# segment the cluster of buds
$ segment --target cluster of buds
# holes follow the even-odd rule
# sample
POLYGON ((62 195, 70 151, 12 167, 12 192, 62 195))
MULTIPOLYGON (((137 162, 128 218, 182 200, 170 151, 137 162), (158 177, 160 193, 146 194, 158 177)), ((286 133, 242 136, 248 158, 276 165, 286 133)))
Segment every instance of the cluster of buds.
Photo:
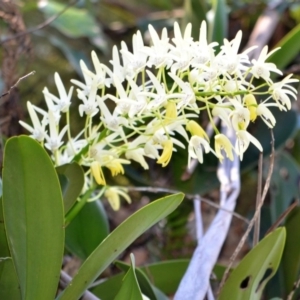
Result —
POLYGON ((195 42, 191 36, 191 24, 188 24, 182 35, 178 24, 174 23, 174 36, 170 41, 166 28, 162 29, 161 38, 150 24, 149 29, 152 45, 146 46, 139 31, 133 36, 132 53, 123 41, 120 50, 113 48, 111 68, 101 63, 95 52, 91 52, 95 71, 90 71, 84 62, 80 62, 84 81, 70 80, 77 88, 77 95, 81 102, 78 106, 80 115, 86 119, 84 129, 74 138, 71 134, 69 113, 72 97, 73 87, 67 92, 58 74, 54 76, 59 95, 55 96, 45 88, 43 92, 49 111, 45 111, 28 102, 28 109, 33 126, 20 121, 21 125, 31 132, 31 136, 37 140, 49 150, 56 165, 77 161, 86 168, 86 188, 95 182, 105 188, 106 195, 111 201, 113 208, 119 209, 119 195, 129 200, 124 190, 106 187, 106 180, 102 168, 108 168, 113 176, 124 173, 124 165, 134 161, 140 164, 144 169, 148 169, 147 159, 151 158, 164 167, 170 162, 173 153, 179 147, 185 148, 188 144, 188 167, 194 158, 203 163, 203 153, 213 152, 221 162, 225 156, 232 160, 235 153, 241 158, 251 142, 262 152, 262 147, 258 140, 247 131, 250 122, 260 116, 270 129, 275 125, 276 121, 269 107, 276 106, 281 110, 291 109, 290 97, 296 99, 296 89, 290 85, 298 81, 289 75, 279 82, 274 83, 271 78, 272 71, 282 76, 282 72, 266 60, 276 49, 268 53, 268 47, 264 47, 257 60, 250 61, 248 54, 253 47, 238 55, 242 35, 240 31, 232 41, 225 40, 218 53, 214 50, 218 43, 207 43, 206 23, 202 22, 200 30, 199 40, 195 42), (197 121, 201 111, 206 111, 210 124, 214 130, 214 146, 211 145, 210 139, 203 128, 197 121), (220 118, 226 126, 233 128, 236 134, 236 144, 232 145, 227 137, 219 132, 216 122, 216 117, 220 118), (66 118, 66 126, 60 129, 60 119, 63 114, 66 118), (257 87, 253 83, 255 78, 260 79, 261 84, 257 87), (257 104, 256 95, 266 98, 257 104))

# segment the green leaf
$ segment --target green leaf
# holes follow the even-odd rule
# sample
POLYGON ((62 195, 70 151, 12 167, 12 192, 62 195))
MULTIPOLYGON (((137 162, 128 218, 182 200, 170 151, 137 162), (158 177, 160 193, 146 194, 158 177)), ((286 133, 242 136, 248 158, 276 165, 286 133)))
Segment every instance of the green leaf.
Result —
POLYGON ((270 192, 271 200, 270 208, 271 216, 271 224, 273 224, 278 218, 290 205, 293 200, 300 197, 298 184, 296 184, 299 179, 300 171, 299 165, 295 159, 288 153, 284 151, 281 151, 275 160, 274 169, 271 180, 270 192))
MULTIPOLYGON (((86 9, 73 7, 69 7, 65 12, 52 22, 50 25, 56 28, 61 32, 67 36, 72 38, 87 37, 95 37, 101 35, 100 27, 97 23, 94 18, 86 9)), ((66 6, 65 4, 54 1, 47 1, 46 5, 40 7, 40 9, 45 15, 47 19, 61 12, 66 6)))
POLYGON ((66 245, 67 249, 82 259, 86 259, 95 249, 103 240, 109 233, 109 228, 108 219, 105 211, 101 202, 102 201, 93 201, 95 202, 86 203, 76 216, 66 228, 66 245))
POLYGON ((64 247, 64 221, 63 204, 59 181, 51 160, 45 150, 32 138, 25 136, 10 138, 5 146, 3 174, 3 212, 9 247, 20 283, 22 298, 30 300, 34 299, 53 300, 57 290, 64 247))
POLYGON ((293 28, 290 32, 283 37, 275 47, 281 47, 281 49, 273 54, 268 58, 268 62, 272 62, 275 63, 278 69, 282 70, 286 68, 290 62, 292 62, 295 57, 299 54, 300 48, 300 42, 299 44, 300 36, 300 24, 297 25, 297 26, 293 28))
POLYGON ((246 299, 257 300, 261 299, 263 290, 267 282, 273 277, 276 272, 280 262, 285 244, 286 232, 285 228, 282 227, 277 229, 268 235, 258 243, 258 245, 251 250, 242 260, 238 266, 232 271, 220 294, 219 300, 242 300, 246 299))
POLYGON ((19 284, 17 275, 11 258, 0 259, 0 299, 11 300, 22 300, 21 296, 19 284))
POLYGON ((297 279, 299 274, 300 266, 300 207, 296 207, 287 217, 285 225, 287 233, 286 243, 285 248, 283 253, 282 262, 283 278, 285 285, 285 291, 287 295, 293 289, 294 283, 297 279))
POLYGON ((117 258, 119 254, 131 244, 135 239, 152 226, 172 212, 181 202, 183 198, 183 193, 168 196, 153 202, 139 210, 127 219, 114 230, 95 250, 83 264, 76 275, 65 290, 57 298, 63 300, 70 299, 76 299, 80 297, 88 287, 109 265, 113 260, 117 258))
POLYGON ((84 184, 84 173, 81 167, 75 162, 71 163, 60 166, 55 169, 59 177, 62 193, 63 193, 64 207, 65 215, 75 203, 77 199, 80 194, 84 184))
POLYGON ((202 21, 206 21, 207 5, 206 1, 202 0, 185 0, 184 3, 184 15, 182 19, 182 28, 185 28, 188 23, 192 23, 192 36, 194 40, 198 40, 199 38, 199 31, 201 24, 202 21))
MULTIPOLYGON (((157 300, 157 299, 152 286, 149 280, 143 271, 142 272, 139 268, 135 268, 135 272, 138 282, 140 288, 143 294, 149 298, 151 300, 157 300)), ((125 272, 128 272, 131 267, 129 267, 131 266, 120 261, 118 261, 115 263, 118 268, 125 272)))
MULTIPOLYGON (((147 276, 152 284, 157 288, 166 294, 174 294, 189 264, 189 260, 185 259, 180 259, 178 260, 174 260, 161 262, 150 264, 140 268, 147 276)), ((102 300, 109 300, 115 297, 118 287, 121 283, 123 276, 122 274, 118 274, 104 281, 92 289, 92 292, 102 300)))
POLYGON ((212 0, 212 5, 213 19, 212 24, 209 24, 210 32, 211 32, 210 36, 211 38, 210 42, 218 42, 221 46, 223 43, 224 38, 227 38, 228 34, 228 20, 226 2, 225 0, 212 0))
POLYGON ((7 257, 11 257, 8 245, 7 240, 6 232, 4 224, 3 211, 2 197, 0 197, 0 258, 7 257))
POLYGON ((135 270, 135 263, 133 254, 130 255, 131 259, 131 266, 125 276, 123 280, 122 286, 120 290, 114 300, 133 300, 131 299, 138 300, 143 300, 143 299, 139 285, 136 277, 135 270))

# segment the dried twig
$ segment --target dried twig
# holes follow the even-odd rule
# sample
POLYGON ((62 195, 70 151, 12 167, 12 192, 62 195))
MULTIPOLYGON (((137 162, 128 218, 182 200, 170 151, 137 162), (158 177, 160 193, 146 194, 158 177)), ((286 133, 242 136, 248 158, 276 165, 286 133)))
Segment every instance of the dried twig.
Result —
MULTIPOLYGON (((217 209, 224 210, 222 211, 227 212, 231 214, 235 217, 243 221, 247 224, 249 224, 250 223, 248 219, 239 214, 235 212, 230 211, 216 203, 208 199, 204 198, 199 195, 195 194, 185 194, 185 197, 190 200, 194 200, 203 202, 217 209)), ((152 193, 166 193, 173 194, 178 193, 181 191, 166 188, 154 187, 128 187, 126 188, 130 191, 140 191, 152 193)))
POLYGON ((287 298, 287 300, 292 300, 295 292, 299 287, 300 285, 300 276, 298 279, 294 284, 294 286, 292 290, 289 294, 287 298))
MULTIPOLYGON (((12 89, 16 88, 19 83, 19 82, 28 77, 35 74, 35 71, 33 71, 19 78, 15 84, 9 88, 9 90, 1 95, 0 94, 0 98, 5 97, 3 96, 9 95, 12 89)), ((0 105, 2 104, 0 101, 0 105)))
POLYGON ((276 229, 283 221, 292 210, 299 205, 299 201, 298 200, 294 202, 278 217, 278 218, 272 225, 265 234, 266 235, 270 233, 276 229))
POLYGON ((75 5, 80 0, 74 0, 76 1, 72 1, 66 5, 64 9, 58 13, 54 15, 42 23, 38 25, 37 26, 27 30, 14 35, 8 37, 1 41, 0 40, 0 45, 1 45, 13 39, 15 39, 27 34, 30 34, 34 32, 42 29, 50 24, 60 16, 71 7, 75 5))
POLYGON ((246 231, 243 236, 233 254, 230 259, 230 261, 225 271, 219 287, 218 293, 218 295, 221 290, 229 274, 229 272, 235 260, 246 240, 259 214, 262 206, 263 204, 269 188, 272 175, 274 166, 275 151, 274 146, 274 137, 272 129, 271 132, 271 147, 270 164, 266 181, 260 203, 256 210, 254 215, 249 224, 246 231))
MULTIPOLYGON (((257 188, 256 205, 256 209, 257 211, 259 207, 262 200, 261 199, 262 184, 263 162, 263 155, 261 152, 259 156, 258 169, 258 181, 257 188)), ((259 240, 260 222, 260 216, 261 218, 260 209, 258 215, 258 216, 255 222, 254 227, 253 243, 253 247, 257 244, 259 240)))

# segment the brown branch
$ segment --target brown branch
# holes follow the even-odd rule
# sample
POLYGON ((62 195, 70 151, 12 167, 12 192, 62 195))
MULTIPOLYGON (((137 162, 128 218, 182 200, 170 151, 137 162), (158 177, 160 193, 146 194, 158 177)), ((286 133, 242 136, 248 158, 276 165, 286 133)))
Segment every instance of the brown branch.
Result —
MULTIPOLYGON (((258 210, 260 205, 261 200, 262 184, 262 177, 263 169, 262 171, 263 165, 263 155, 261 152, 259 156, 258 169, 258 183, 256 201, 256 210, 258 210)), ((257 219, 255 222, 254 227, 253 246, 254 247, 259 241, 260 222, 260 219, 261 215, 259 211, 257 219)))
POLYGON ((58 13, 49 18, 45 21, 37 26, 27 30, 19 33, 12 36, 10 36, 0 42, 0 46, 1 45, 13 39, 15 39, 27 34, 30 34, 34 32, 42 29, 50 24, 60 16, 71 7, 75 5, 80 0, 75 0, 66 5, 64 9, 58 13))
POLYGON ((268 191, 270 184, 271 178, 273 173, 274 165, 275 154, 274 143, 274 135, 272 129, 271 130, 271 147, 270 164, 266 181, 264 187, 263 193, 261 199, 261 200, 256 210, 254 215, 249 224, 246 231, 243 236, 239 243, 230 259, 229 263, 225 271, 223 276, 218 290, 218 294, 219 294, 227 279, 229 274, 229 272, 235 260, 246 240, 253 227, 253 226, 257 219, 259 215, 268 191))
MULTIPOLYGON (((227 212, 231 214, 235 217, 243 221, 248 224, 249 224, 249 220, 246 218, 235 212, 233 212, 224 208, 212 201, 208 199, 202 197, 198 197, 200 196, 196 194, 185 194, 185 197, 190 200, 192 200, 196 199, 209 205, 217 209, 219 209, 227 212)), ((168 193, 173 194, 178 193, 181 191, 171 189, 156 187, 127 187, 127 190, 132 191, 140 191, 154 193, 168 193)))
MULTIPOLYGON (((0 99, 5 96, 10 94, 11 90, 15 88, 16 88, 19 83, 19 82, 28 77, 35 74, 35 71, 33 71, 19 78, 15 84, 9 88, 9 90, 1 95, 0 94, 0 99)), ((1 106, 1 101, 0 104, 1 106)))

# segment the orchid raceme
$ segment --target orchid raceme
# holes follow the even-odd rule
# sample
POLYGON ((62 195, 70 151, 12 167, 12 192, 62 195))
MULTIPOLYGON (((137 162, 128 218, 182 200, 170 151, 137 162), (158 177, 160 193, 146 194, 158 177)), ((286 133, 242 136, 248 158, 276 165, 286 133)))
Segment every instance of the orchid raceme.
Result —
MULTIPOLYGON (((113 46, 111 65, 102 64, 93 50, 92 55, 94 71, 89 69, 82 60, 80 64, 84 80, 70 80, 75 85, 79 101, 74 98, 72 86, 68 91, 57 73, 53 76, 59 95, 51 94, 46 87, 44 93, 48 112, 36 107, 28 102, 28 110, 33 126, 20 121, 21 125, 38 141, 51 151, 52 157, 56 165, 76 160, 86 169, 86 189, 95 183, 106 188, 105 169, 109 169, 112 176, 124 173, 124 165, 134 162, 139 164, 145 169, 149 168, 147 160, 153 159, 164 167, 168 165, 174 152, 179 147, 188 149, 188 166, 193 158, 202 163, 205 159, 205 153, 211 152, 222 161, 225 155, 232 160, 235 153, 241 158, 251 142, 262 152, 261 144, 247 130, 250 123, 261 117, 268 127, 275 127, 276 120, 268 107, 272 106, 284 110, 291 109, 291 98, 297 99, 297 91, 293 85, 299 81, 290 75, 278 82, 273 82, 272 73, 283 74, 275 65, 266 61, 270 55, 278 49, 268 52, 268 47, 264 47, 257 60, 250 61, 248 55, 254 48, 238 53, 242 37, 241 30, 231 42, 225 39, 219 54, 215 50, 217 43, 208 43, 206 23, 202 22, 200 29, 199 41, 194 41, 191 35, 192 29, 191 23, 181 32, 178 22, 174 24, 174 38, 169 38, 167 28, 163 29, 160 36, 150 24, 149 27, 150 45, 145 45, 142 34, 138 31, 133 37, 132 48, 122 42, 120 50, 113 46), (85 125, 76 137, 72 137, 69 111, 71 104, 77 104, 79 115, 85 119, 85 125), (227 137, 219 133, 216 117, 236 132, 237 142, 234 146, 227 137), (215 132, 214 143, 211 142, 199 120, 203 113, 215 132), (254 86, 255 78, 261 79, 259 86, 254 86), (66 126, 60 126, 61 119, 66 126)), ((110 189, 104 192, 115 210, 119 207, 120 196, 126 199, 126 191, 110 189)))

